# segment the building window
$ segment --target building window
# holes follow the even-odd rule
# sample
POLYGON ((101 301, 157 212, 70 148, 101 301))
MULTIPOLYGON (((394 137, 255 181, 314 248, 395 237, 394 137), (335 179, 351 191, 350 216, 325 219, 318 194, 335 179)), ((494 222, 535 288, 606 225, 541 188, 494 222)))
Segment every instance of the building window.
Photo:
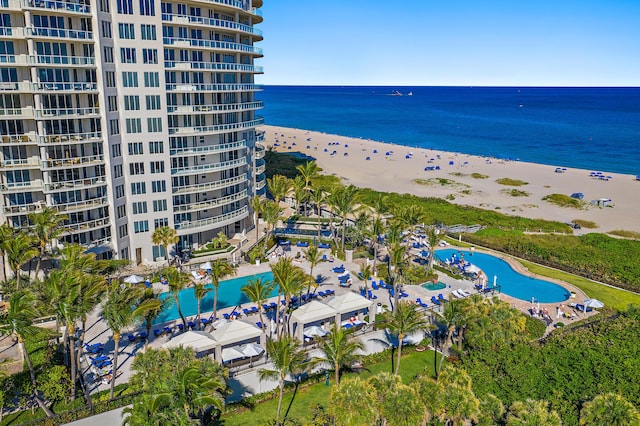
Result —
POLYGON ((154 212, 165 211, 167 210, 167 203, 166 199, 162 199, 164 200, 154 200, 153 203, 153 210, 154 212))
POLYGON ((105 74, 106 87, 111 88, 115 87, 115 72, 111 71, 106 71, 105 74))
POLYGON ((123 166, 121 165, 115 165, 114 168, 114 177, 115 179, 119 178, 123 176, 123 166))
POLYGON ((104 62, 107 63, 113 63, 113 48, 109 46, 105 46, 103 49, 104 58, 104 62))
POLYGON ((120 49, 121 55, 121 63, 136 63, 136 49, 134 48, 122 48, 120 49))
POLYGON ((126 119, 126 133, 130 134, 141 133, 142 133, 141 124, 141 119, 139 118, 134 118, 132 119, 126 119))
POLYGON ((144 75, 145 87, 159 87, 159 73, 157 72, 144 72, 144 75))
POLYGON ((149 142, 149 150, 150 154, 159 154, 164 153, 164 149, 163 142, 161 141, 151 141, 153 142, 149 142))
POLYGON ((130 248, 126 247, 120 250, 120 258, 123 259, 129 260, 129 249, 130 248))
POLYGON ((107 97, 108 101, 108 111, 110 112, 118 111, 117 98, 116 96, 109 96, 107 97))
POLYGON ((149 232, 149 225, 148 220, 144 220, 142 221, 138 221, 134 222, 134 229, 135 233, 149 232))
POLYGON ((129 164, 130 170, 130 174, 133 175, 142 175, 145 173, 144 168, 144 163, 140 162, 136 162, 138 163, 131 163, 129 164))
POLYGON ((120 133, 119 128, 119 120, 117 119, 110 119, 109 122, 109 134, 112 135, 117 135, 120 133))
POLYGON ((126 87, 138 87, 138 76, 137 72, 123 72, 122 74, 123 82, 123 86, 126 87))
POLYGON ((156 40, 156 25, 141 24, 141 29, 142 39, 145 40, 156 40))
POLYGON ((121 157, 121 148, 120 144, 113 144, 112 146, 111 144, 112 153, 112 157, 115 158, 121 157))
POLYGON ((117 213, 117 218, 120 219, 126 216, 126 205, 121 205, 116 207, 118 208, 116 209, 117 213))
POLYGON ((117 0, 117 12, 120 14, 133 14, 132 0, 117 0))
POLYGON ((122 39, 135 39, 135 35, 134 24, 130 23, 120 23, 118 24, 119 32, 119 38, 122 39))
POLYGON ((143 49, 143 63, 146 64, 157 64, 158 62, 158 53, 157 49, 143 49))
POLYGON ((135 183, 131 183, 131 189, 132 195, 138 195, 145 194, 146 192, 146 183, 144 182, 133 182, 135 183))
POLYGON ((128 143, 128 154, 131 155, 143 155, 143 146, 142 142, 136 142, 134 143, 128 143))
POLYGON ((112 38, 112 31, 111 22, 107 21, 101 21, 102 37, 107 38, 112 38))
POLYGON ((160 173, 164 173, 165 169, 165 165, 163 161, 155 161, 150 163, 151 169, 151 173, 153 174, 160 173))
POLYGON ((155 16, 155 0, 140 0, 139 5, 140 3, 140 14, 142 15, 151 16, 155 16))
POLYGON ((162 123, 161 118, 147 118, 148 132, 151 133, 155 133, 162 132, 162 123))
POLYGON ((139 96, 135 95, 137 96, 124 96, 124 98, 125 110, 129 111, 132 110, 136 110, 134 111, 140 110, 140 107, 139 96))
POLYGON ((132 206, 133 206, 133 213, 134 215, 141 214, 146 214, 147 212, 147 205, 146 201, 142 201, 140 202, 134 202, 132 206))
POLYGON ((147 95, 146 98, 146 109, 149 110, 160 110, 161 108, 160 99, 160 95, 147 95))
POLYGON ((120 225, 118 229, 118 234, 119 238, 123 238, 127 236, 128 234, 128 228, 127 224, 122 224, 124 225, 120 225))
POLYGON ((124 189, 124 185, 117 185, 115 189, 116 197, 118 199, 124 197, 125 193, 124 189))
POLYGON ((110 0, 100 0, 100 11, 102 12, 106 12, 106 13, 110 12, 110 9, 109 4, 110 0))
POLYGON ((166 182, 162 180, 157 180, 159 181, 153 181, 152 184, 152 192, 155 193, 166 192, 166 182))
POLYGON ((158 227, 168 226, 168 218, 160 218, 154 220, 154 228, 160 228, 158 227))

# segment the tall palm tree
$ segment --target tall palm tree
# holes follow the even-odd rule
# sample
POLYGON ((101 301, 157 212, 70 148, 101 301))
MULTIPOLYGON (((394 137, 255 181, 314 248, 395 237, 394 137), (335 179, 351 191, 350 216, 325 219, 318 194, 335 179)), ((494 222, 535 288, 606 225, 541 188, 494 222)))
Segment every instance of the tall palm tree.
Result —
POLYGON ((300 214, 300 207, 305 206, 304 211, 306 216, 306 202, 308 198, 308 194, 304 179, 298 174, 291 182, 291 188, 296 204, 296 214, 300 214))
POLYGON ((580 425, 603 426, 618 426, 640 424, 640 411, 621 395, 612 392, 598 395, 590 401, 586 402, 580 412, 580 425))
POLYGON ((367 294, 367 299, 368 297, 368 283, 369 279, 373 276, 373 270, 371 265, 365 264, 361 264, 360 269, 360 275, 364 283, 365 290, 365 294, 367 294))
POLYGON ((261 324, 265 324, 263 317, 263 305, 270 296, 274 288, 274 285, 272 281, 266 280, 261 277, 259 278, 255 278, 249 279, 248 283, 241 288, 242 293, 253 303, 257 305, 260 320, 261 324))
POLYGON ((341 216, 342 220, 341 251, 344 251, 345 236, 346 230, 347 217, 357 211, 356 207, 360 197, 358 188, 350 184, 349 186, 336 188, 329 197, 330 203, 336 210, 337 214, 341 216))
POLYGON ((388 312, 384 313, 385 318, 384 323, 386 327, 398 340, 397 359, 394 374, 399 374, 401 356, 402 352, 403 340, 406 336, 418 331, 425 331, 429 329, 429 321, 417 310, 415 306, 403 301, 396 304, 396 309, 392 313, 388 312))
POLYGON ((19 289, 21 276, 20 271, 22 266, 38 254, 38 250, 34 246, 34 241, 31 236, 23 232, 18 232, 10 239, 1 242, 2 249, 6 256, 7 262, 14 273, 16 280, 16 288, 19 289))
POLYGON ((225 382, 217 376, 208 376, 196 368, 192 367, 180 371, 177 376, 177 386, 171 392, 177 406, 183 406, 186 418, 192 418, 202 410, 210 406, 214 406, 217 410, 222 411, 224 407, 224 399, 220 393, 226 386, 225 382))
POLYGON ((212 288, 207 287, 205 283, 200 282, 194 284, 194 293, 197 303, 197 312, 196 323, 200 323, 201 315, 201 304, 202 300, 208 293, 212 291, 212 288))
MULTIPOLYGON (((453 336, 456 329, 464 324, 466 319, 465 311, 462 305, 462 301, 450 300, 449 303, 446 303, 443 311, 438 317, 437 322, 446 327, 447 335, 445 339, 442 354, 436 375, 438 377, 439 372, 442 368, 445 356, 453 343, 453 336)), ((460 344, 462 338, 459 333, 458 337, 460 344)))
MULTIPOLYGON (((306 275, 302 269, 294 265, 292 259, 288 257, 280 257, 277 262, 270 265, 273 275, 274 282, 278 287, 278 310, 276 313, 276 319, 280 319, 283 315, 281 314, 280 309, 285 309, 289 307, 292 296, 299 293, 307 281, 306 275), (284 296, 285 306, 281 308, 280 298, 284 296)), ((282 325, 283 330, 289 330, 283 320, 282 325)))
MULTIPOLYGON (((313 273, 314 269, 322 260, 321 254, 319 250, 317 245, 311 245, 308 249, 304 250, 304 252, 306 259, 309 264, 310 268, 310 275, 313 279, 313 283, 317 283, 316 278, 313 273)), ((310 285, 307 292, 307 297, 309 296, 311 287, 310 285)))
POLYGON ((176 244, 179 240, 176 230, 170 227, 166 226, 162 226, 155 229, 151 237, 151 240, 154 245, 159 245, 163 247, 167 260, 171 259, 170 258, 168 249, 170 245, 176 244))
POLYGON ((186 319, 182 311, 181 306, 179 295, 180 291, 181 291, 187 288, 191 282, 191 276, 184 272, 179 271, 174 267, 168 267, 165 271, 169 289, 173 296, 180 317, 183 323, 184 328, 187 329, 187 324, 186 319))
POLYGON ((38 252, 38 259, 35 270, 35 275, 37 278, 40 268, 42 259, 43 259, 47 245, 52 243, 52 241, 60 237, 64 230, 62 226, 63 222, 68 219, 68 216, 62 215, 54 208, 46 206, 39 213, 32 213, 28 215, 29 222, 32 226, 30 231, 36 243, 38 252))
POLYGON ((333 416, 339 425, 350 426, 375 425, 378 414, 372 402, 376 393, 372 384, 367 380, 358 377, 346 378, 337 385, 332 388, 330 393, 328 410, 329 414, 333 416))
POLYGON ((210 263, 212 267, 210 273, 212 282, 214 289, 213 316, 215 320, 217 317, 217 309, 218 293, 220 282, 222 279, 230 275, 236 275, 236 267, 221 259, 217 259, 210 263))
POLYGON ((34 336, 37 332, 36 327, 32 325, 34 319, 39 316, 39 311, 37 307, 37 301, 34 295, 30 291, 24 290, 18 290, 11 295, 7 309, 0 313, 0 335, 5 336, 9 335, 15 337, 23 353, 29 369, 31 381, 33 386, 33 394, 35 399, 38 404, 45 412, 48 417, 53 416, 53 413, 40 398, 33 366, 29 353, 25 344, 25 339, 34 336))
MULTIPOLYGON (((135 318, 140 318, 144 321, 147 334, 147 336, 151 336, 151 330, 153 322, 158 316, 162 310, 165 303, 160 299, 159 294, 154 292, 152 288, 145 288, 136 304, 133 314, 135 318)), ((145 352, 148 350, 149 339, 145 339, 145 352)))
POLYGON ((256 233, 256 244, 259 240, 259 216, 262 212, 262 210, 265 204, 265 199, 260 196, 255 196, 250 198, 249 204, 251 209, 253 212, 254 222, 256 233))
POLYGON ((282 208, 274 201, 267 201, 264 206, 262 212, 263 218, 267 225, 267 230, 264 242, 264 250, 266 254, 271 233, 277 224, 279 220, 282 213, 282 208))
POLYGON ((514 402, 509 408, 505 424, 508 426, 535 426, 539 425, 552 426, 561 426, 562 422, 559 415, 556 411, 549 408, 549 403, 542 400, 527 399, 525 402, 519 401, 514 402))
POLYGON ((300 348, 300 342, 294 338, 289 336, 280 336, 278 340, 271 339, 267 340, 266 349, 268 355, 273 365, 274 369, 260 369, 258 372, 260 381, 277 379, 279 382, 279 399, 277 409, 276 421, 280 421, 281 410, 285 381, 287 375, 294 375, 302 373, 310 366, 310 362, 305 362, 306 354, 304 350, 300 348))
POLYGON ((334 368, 335 380, 337 386, 340 380, 340 372, 341 368, 351 365, 354 361, 358 360, 361 356, 356 352, 364 350, 364 344, 358 339, 354 337, 352 330, 347 330, 336 324, 328 335, 319 340, 319 348, 325 356, 319 359, 319 361, 331 364, 334 368))
POLYGON ((405 269, 408 266, 407 261, 405 248, 399 243, 394 243, 388 248, 389 256, 389 266, 388 271, 390 280, 394 290, 394 297, 393 310, 395 310, 399 300, 399 295, 402 285, 402 280, 405 269))
MULTIPOLYGON (((305 164, 296 166, 296 169, 299 173, 304 182, 304 189, 310 198, 311 192, 311 182, 319 173, 319 168, 315 161, 307 161, 305 164)), ((306 206, 305 208, 305 216, 307 215, 306 206)))
POLYGON ((438 380, 440 389, 441 397, 444 402, 444 409, 441 415, 441 419, 445 420, 455 426, 468 424, 472 420, 477 422, 478 418, 480 403, 473 392, 471 377, 462 369, 447 365, 443 370, 438 380))
POLYGON ((385 231, 385 226, 383 220, 380 216, 374 216, 372 221, 371 226, 368 231, 368 236, 371 240, 371 243, 373 251, 373 260, 372 267, 373 271, 376 271, 379 247, 378 239, 385 231))
POLYGON ((426 227, 426 235, 427 241, 429 245, 430 251, 430 256, 428 262, 428 267, 427 271, 429 274, 432 270, 435 257, 435 249, 438 243, 439 237, 439 233, 438 229, 434 226, 426 227))
POLYGON ((275 175, 271 178, 267 178, 267 185, 270 193, 277 204, 285 197, 291 186, 290 180, 286 176, 280 175, 275 175))
POLYGON ((113 399, 114 389, 117 378, 118 366, 119 344, 122 331, 132 325, 137 317, 134 314, 136 305, 140 298, 141 294, 141 289, 137 286, 122 285, 118 280, 114 280, 108 289, 107 293, 107 297, 103 305, 102 316, 111 330, 114 343, 113 371, 110 390, 110 399, 113 399))
POLYGON ((321 228, 321 214, 322 206, 326 199, 326 195, 325 191, 321 188, 315 188, 310 192, 309 201, 315 205, 317 210, 317 235, 318 241, 320 240, 321 228))

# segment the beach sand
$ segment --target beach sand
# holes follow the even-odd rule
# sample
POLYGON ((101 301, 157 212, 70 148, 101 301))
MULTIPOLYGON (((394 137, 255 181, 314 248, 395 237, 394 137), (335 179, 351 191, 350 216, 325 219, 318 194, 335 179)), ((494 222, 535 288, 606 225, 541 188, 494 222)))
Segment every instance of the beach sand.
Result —
POLYGON ((640 209, 640 183, 631 175, 602 172, 611 178, 607 180, 594 179, 590 176, 591 170, 568 168, 562 173, 555 173, 556 166, 545 165, 515 161, 508 161, 459 153, 407 147, 393 144, 310 131, 272 126, 262 126, 258 129, 265 132, 264 146, 273 146, 278 152, 300 152, 315 158, 324 173, 340 177, 344 183, 386 192, 410 193, 419 196, 444 198, 455 204, 474 206, 510 215, 567 222, 579 219, 594 222, 598 228, 575 230, 576 235, 592 232, 608 232, 614 230, 640 231, 638 216, 640 209), (576 192, 582 192, 587 206, 583 209, 560 207, 543 200, 544 196, 556 193, 570 195, 576 192), (600 207, 588 205, 590 201, 603 198, 612 199, 614 207, 600 207), (521 180, 529 184, 521 186, 505 186, 495 181, 502 178, 521 180), (513 189, 526 192, 527 196, 515 196, 505 193, 513 189), (439 170, 424 171, 426 166, 433 167, 439 166, 439 170), (473 173, 483 175, 487 178, 472 177, 473 173), (446 184, 442 184, 442 179, 447 179, 446 184))

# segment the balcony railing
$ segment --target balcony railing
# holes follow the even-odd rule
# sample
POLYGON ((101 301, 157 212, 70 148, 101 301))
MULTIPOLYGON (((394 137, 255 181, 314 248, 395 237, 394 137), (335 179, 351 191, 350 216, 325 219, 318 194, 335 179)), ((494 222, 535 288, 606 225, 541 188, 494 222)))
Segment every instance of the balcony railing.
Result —
POLYGON ((103 219, 92 220, 84 222, 64 225, 63 228, 63 235, 65 234, 89 231, 93 229, 109 226, 110 224, 109 218, 101 218, 103 219))
POLYGON ((11 118, 34 118, 34 111, 32 106, 26 106, 28 107, 14 108, 6 108, 0 107, 0 117, 7 116, 11 116, 11 118))
POLYGON ((97 83, 85 82, 42 82, 40 83, 31 83, 34 91, 97 91, 98 87, 97 83))
POLYGON ((6 27, 2 26, 1 28, 0 26, 0 37, 9 37, 24 38, 25 36, 25 29, 22 27, 6 27))
POLYGON ((43 188, 43 184, 42 180, 38 180, 23 182, 9 182, 0 184, 0 190, 5 191, 27 191, 40 190, 43 188))
POLYGON ((169 127, 169 135, 181 135, 206 134, 214 134, 223 132, 239 130, 256 127, 264 124, 264 120, 261 116, 260 118, 246 122, 226 124, 194 127, 169 127))
POLYGON ((235 185, 244 183, 247 179, 245 175, 242 175, 231 178, 222 180, 218 180, 214 182, 178 187, 173 187, 172 193, 175 195, 183 194, 202 193, 209 191, 225 188, 235 185))
POLYGON ((3 135, 0 139, 1 144, 32 144, 37 141, 35 132, 30 132, 30 133, 19 135, 3 135))
POLYGON ((106 185, 106 178, 103 176, 99 176, 97 177, 60 182, 56 182, 48 183, 44 185, 44 192, 54 192, 74 190, 84 189, 88 189, 92 188, 106 185))
POLYGON ((211 27, 227 29, 247 33, 261 37, 262 37, 262 31, 249 25, 243 24, 233 21, 209 18, 198 16, 174 14, 170 14, 162 13, 162 21, 181 25, 184 24, 197 24, 211 27))
POLYGON ((76 1, 72 1, 58 0, 54 1, 48 0, 21 0, 21 4, 23 8, 32 8, 50 10, 54 10, 58 12, 62 12, 86 14, 90 14, 90 6, 76 1))
POLYGON ((204 69, 218 71, 228 71, 254 73, 263 73, 263 67, 247 64, 225 63, 199 62, 179 61, 165 61, 165 68, 178 69, 204 69))
POLYGON ((39 138, 39 144, 48 144, 65 143, 63 144, 75 143, 94 142, 102 139, 102 132, 86 132, 84 133, 76 133, 55 135, 41 136, 39 138))
POLYGON ((78 108, 56 109, 35 109, 35 118, 51 118, 64 116, 70 118, 80 117, 87 116, 99 116, 100 112, 99 108, 88 107, 86 108, 78 108))
POLYGON ((173 207, 173 212, 178 213, 191 212, 205 210, 229 204, 238 201, 247 197, 247 192, 248 191, 244 190, 238 193, 228 196, 217 198, 212 200, 182 205, 178 205, 173 207))
POLYGON ((10 214, 26 214, 39 211, 44 207, 44 202, 40 201, 41 202, 27 204, 17 205, 3 206, 3 212, 5 215, 10 214))
POLYGON ((106 163, 103 155, 94 155, 96 156, 73 157, 62 159, 55 159, 45 160, 41 162, 42 168, 45 169, 50 169, 79 167, 92 166, 106 163))
POLYGON ((246 148, 247 144, 245 140, 236 142, 217 145, 213 145, 200 147, 190 147, 171 149, 170 151, 170 155, 189 156, 189 155, 193 156, 200 155, 215 153, 225 152, 242 148, 246 148))
POLYGON ((256 102, 251 102, 232 104, 223 104, 201 105, 190 105, 168 106, 166 110, 170 113, 183 114, 189 114, 207 112, 219 113, 228 112, 236 112, 260 109, 264 108, 264 103, 261 101, 254 101, 256 102))
POLYGON ((255 152, 255 159, 263 159, 266 151, 264 147, 256 145, 255 152))
POLYGON ((266 185, 266 180, 256 181, 256 191, 262 190, 266 185))
POLYGON ((219 50, 224 50, 247 53, 258 55, 263 55, 263 50, 257 47, 240 43, 222 41, 176 37, 163 37, 163 45, 182 47, 198 47, 219 50))
POLYGON ((83 201, 67 203, 59 204, 54 204, 53 207, 58 209, 58 211, 63 212, 91 209, 103 206, 108 205, 108 197, 100 197, 83 201))
POLYGON ((199 165, 189 166, 171 169, 171 174, 183 175, 188 174, 197 174, 218 171, 226 170, 237 167, 243 166, 247 164, 245 158, 239 158, 241 159, 232 160, 218 163, 214 163, 199 165))
POLYGON ((0 167, 5 168, 37 168, 39 164, 38 158, 29 158, 25 159, 5 159, 0 163, 0 167))
POLYGON ((26 27, 25 30, 27 37, 44 37, 61 38, 68 39, 93 41, 93 36, 91 31, 74 30, 68 29, 64 29, 41 27, 26 27))
POLYGON ((263 86, 254 84, 239 84, 235 83, 217 84, 195 84, 183 83, 177 84, 174 83, 170 84, 166 84, 166 91, 191 92, 199 91, 202 92, 240 92, 259 91, 263 90, 263 86))
POLYGON ((182 231, 188 231, 203 227, 221 227, 232 223, 242 219, 248 217, 248 206, 243 206, 242 208, 236 211, 213 217, 199 220, 181 222, 175 225, 175 229, 179 232, 178 233, 183 235, 187 233, 182 231))
POLYGON ((256 174, 260 174, 264 173, 266 169, 266 165, 264 164, 260 165, 257 165, 255 171, 256 174))
POLYGON ((29 58, 29 63, 35 63, 45 65, 64 65, 87 66, 96 66, 95 58, 91 57, 76 56, 48 55, 30 55, 29 58))

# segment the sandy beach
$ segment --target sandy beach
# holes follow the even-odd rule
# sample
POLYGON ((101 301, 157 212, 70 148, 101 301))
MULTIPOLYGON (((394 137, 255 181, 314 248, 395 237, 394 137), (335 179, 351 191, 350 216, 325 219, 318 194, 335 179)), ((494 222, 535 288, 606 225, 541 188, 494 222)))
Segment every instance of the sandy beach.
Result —
POLYGON ((555 166, 515 161, 508 161, 459 153, 407 147, 395 144, 276 126, 262 126, 265 136, 264 145, 281 152, 300 152, 315 158, 324 173, 338 176, 347 184, 389 192, 407 193, 423 196, 445 198, 456 204, 474 206, 511 215, 567 222, 579 219, 595 222, 599 228, 575 230, 576 234, 617 230, 640 231, 640 222, 637 215, 640 210, 640 182, 635 180, 635 176, 612 173, 602 170, 587 170, 568 168, 558 173, 555 166), (582 191, 585 203, 604 198, 612 200, 614 207, 600 207, 589 205, 582 210, 559 207, 543 200, 542 197, 555 193, 568 195, 582 191), (503 177, 528 182, 522 186, 507 186, 495 182, 503 177), (516 196, 506 193, 512 189, 527 192, 526 196, 516 196), (608 179, 598 179, 591 176, 592 171, 602 172, 608 179))

